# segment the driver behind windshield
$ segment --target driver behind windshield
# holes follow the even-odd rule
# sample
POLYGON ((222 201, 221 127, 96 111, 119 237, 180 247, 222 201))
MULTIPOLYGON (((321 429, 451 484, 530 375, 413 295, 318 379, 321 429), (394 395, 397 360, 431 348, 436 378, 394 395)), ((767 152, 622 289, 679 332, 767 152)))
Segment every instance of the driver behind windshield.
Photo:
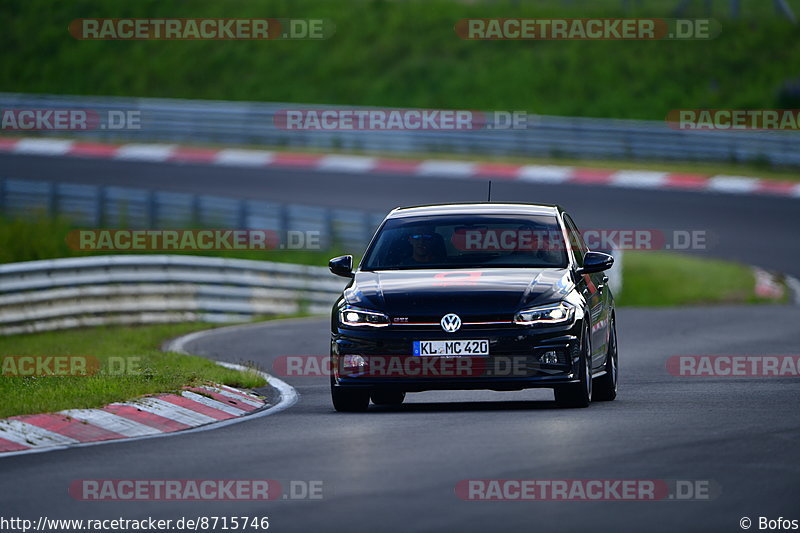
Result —
POLYGON ((411 258, 414 262, 419 264, 434 263, 442 263, 446 258, 446 253, 443 238, 438 233, 422 232, 409 235, 407 239, 412 248, 411 258))

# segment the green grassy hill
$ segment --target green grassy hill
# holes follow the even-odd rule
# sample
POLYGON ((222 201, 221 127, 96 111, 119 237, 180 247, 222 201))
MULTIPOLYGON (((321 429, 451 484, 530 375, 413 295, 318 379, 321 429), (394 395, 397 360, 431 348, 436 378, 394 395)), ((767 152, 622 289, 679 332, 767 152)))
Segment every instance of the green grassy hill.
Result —
MULTIPOLYGON (((569 17, 620 16, 620 0, 508 2, 484 2, 320 0, 201 0, 85 1, 5 0, 0 6, 5 28, 0 34, 0 91, 275 101, 366 105, 525 110, 544 114, 663 119, 669 109, 691 107, 800 107, 800 90, 786 90, 800 75, 800 29, 773 14, 771 3, 760 0, 744 0, 745 19, 729 21, 721 3, 714 15, 722 25, 722 34, 712 41, 464 41, 455 36, 454 25, 459 19, 473 17, 569 17), (335 36, 326 41, 77 41, 66 30, 72 19, 92 17, 292 17, 333 19, 337 28, 335 36)), ((677 0, 647 0, 627 16, 670 17, 677 0)), ((701 1, 688 15, 700 15, 701 1)), ((800 2, 792 2, 799 14, 800 2)))

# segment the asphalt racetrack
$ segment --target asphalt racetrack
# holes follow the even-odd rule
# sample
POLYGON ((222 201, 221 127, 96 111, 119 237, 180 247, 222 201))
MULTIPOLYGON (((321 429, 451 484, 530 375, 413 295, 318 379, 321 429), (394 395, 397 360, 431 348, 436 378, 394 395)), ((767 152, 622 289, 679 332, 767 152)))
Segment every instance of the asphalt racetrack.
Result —
MULTIPOLYGON (((270 531, 741 531, 740 518, 749 517, 756 531, 758 517, 799 519, 800 469, 796 451, 800 435, 799 378, 680 378, 667 372, 666 360, 673 355, 797 355, 799 342, 800 307, 762 306, 681 309, 618 309, 621 387, 617 401, 574 410, 556 409, 550 390, 511 392, 431 392, 410 394, 401 408, 371 408, 368 414, 343 414, 332 411, 327 377, 285 377, 300 395, 298 403, 283 412, 206 432, 0 459, 0 484, 5 516, 67 518, 269 516, 270 531), (83 479, 263 479, 279 480, 284 487, 293 480, 322 481, 323 499, 261 502, 80 502, 68 494, 69 483, 83 479), (600 479, 690 481, 713 486, 711 498, 653 501, 465 501, 455 494, 458 481, 479 479, 600 479)), ((696 253, 734 259, 799 275, 797 199, 623 189, 607 187, 496 183, 494 199, 561 203, 583 227, 706 230, 716 236, 713 247, 696 253)), ((485 183, 450 179, 336 174, 313 172, 86 160, 3 155, 0 161, 8 177, 114 184, 379 210, 399 205, 484 199, 485 183)), ((207 336, 187 345, 190 352, 230 362, 254 361, 269 372, 276 356, 328 354, 329 332, 325 317, 252 325, 207 336)))

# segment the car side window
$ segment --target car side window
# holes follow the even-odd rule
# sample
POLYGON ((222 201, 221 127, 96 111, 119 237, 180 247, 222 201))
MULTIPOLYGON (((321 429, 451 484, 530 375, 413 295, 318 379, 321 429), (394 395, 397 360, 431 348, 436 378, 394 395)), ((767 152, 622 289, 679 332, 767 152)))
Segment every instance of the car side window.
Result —
POLYGON ((570 244, 576 263, 579 267, 582 267, 584 263, 584 256, 588 249, 586 246, 582 236, 575 224, 569 216, 565 214, 564 219, 570 244))

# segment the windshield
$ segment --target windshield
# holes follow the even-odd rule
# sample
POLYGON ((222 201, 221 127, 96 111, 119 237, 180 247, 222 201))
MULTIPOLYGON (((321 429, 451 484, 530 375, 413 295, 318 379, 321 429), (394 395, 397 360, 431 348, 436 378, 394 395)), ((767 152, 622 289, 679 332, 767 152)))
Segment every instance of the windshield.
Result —
POLYGON ((548 215, 509 216, 505 215, 438 215, 433 216, 390 219, 385 223, 367 251, 361 265, 361 270, 432 269, 450 268, 565 268, 568 264, 562 231, 556 217, 548 215))

